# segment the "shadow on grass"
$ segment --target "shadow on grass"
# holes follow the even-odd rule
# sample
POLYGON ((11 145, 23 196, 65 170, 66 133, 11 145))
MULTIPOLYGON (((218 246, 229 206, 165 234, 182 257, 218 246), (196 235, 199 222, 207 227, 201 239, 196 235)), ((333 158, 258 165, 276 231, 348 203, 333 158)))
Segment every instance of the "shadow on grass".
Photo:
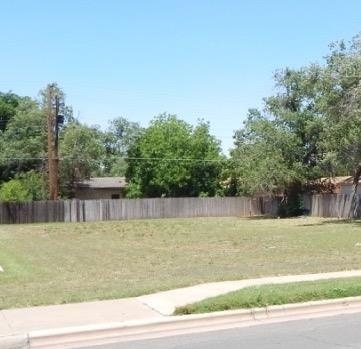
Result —
MULTIPOLYGON (((312 223, 308 223, 300 224, 300 226, 321 226, 331 224, 336 224, 351 225, 359 227, 361 227, 361 219, 340 219, 334 218, 332 219, 325 219, 325 220, 312 223)), ((277 220, 294 219, 298 219, 300 220, 310 218, 316 218, 318 217, 305 216, 291 217, 281 218, 273 216, 253 216, 249 217, 239 217, 246 220, 277 220)))
POLYGON ((278 219, 278 217, 266 215, 261 215, 257 216, 253 216, 243 217, 238 217, 246 220, 273 220, 278 219))
POLYGON ((331 224, 337 224, 350 225, 354 226, 361 227, 361 220, 359 219, 354 219, 356 220, 350 219, 329 219, 319 222, 302 224, 302 226, 319 226, 331 224))

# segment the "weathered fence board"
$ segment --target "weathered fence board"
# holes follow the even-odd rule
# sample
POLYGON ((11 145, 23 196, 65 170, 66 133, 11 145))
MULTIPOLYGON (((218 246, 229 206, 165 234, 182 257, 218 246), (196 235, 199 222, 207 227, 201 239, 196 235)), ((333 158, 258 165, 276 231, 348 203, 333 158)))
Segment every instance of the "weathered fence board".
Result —
MULTIPOLYGON (((320 194, 311 196, 308 201, 310 206, 310 212, 312 216, 321 217, 327 217, 348 218, 350 208, 352 201, 351 195, 347 194, 320 194)), ((361 209, 361 195, 358 195, 358 199, 360 204, 359 207, 361 209)), ((361 212, 359 208, 358 215, 358 217, 361 218, 361 212)))
MULTIPOLYGON (((232 216, 245 217, 263 215, 277 215, 278 200, 267 197, 250 198, 242 197, 218 197, 216 198, 162 198, 140 199, 92 200, 86 200, 44 201, 24 203, 0 203, 0 224, 48 222, 74 222, 137 219, 162 218, 209 217, 228 217, 232 216)), ((351 202, 351 195, 322 194, 322 195, 305 196, 303 201, 311 216, 347 218, 351 202)), ((361 194, 359 198, 361 207, 361 194)), ((361 211, 358 216, 361 217, 361 211)))
POLYGON ((63 202, 59 201, 55 202, 49 201, 39 201, 37 202, 15 203, 0 203, 0 224, 5 223, 22 223, 45 222, 62 222, 65 220, 64 211, 64 206, 63 202))
POLYGON ((21 223, 50 222, 74 222, 93 221, 159 218, 204 217, 239 216, 243 217, 266 214, 276 214, 277 204, 274 199, 268 198, 223 197, 225 198, 161 198, 139 199, 95 200, 85 200, 47 201, 23 203, 0 203, 0 224, 21 223))

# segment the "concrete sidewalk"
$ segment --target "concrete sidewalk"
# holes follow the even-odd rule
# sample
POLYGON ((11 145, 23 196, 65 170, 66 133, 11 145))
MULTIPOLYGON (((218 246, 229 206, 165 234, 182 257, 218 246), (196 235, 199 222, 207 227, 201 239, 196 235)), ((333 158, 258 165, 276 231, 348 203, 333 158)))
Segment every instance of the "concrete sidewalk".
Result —
POLYGON ((135 298, 129 298, 127 299, 113 300, 49 306, 43 306, 18 309, 0 310, 0 336, 48 329, 93 325, 120 322, 126 322, 136 320, 151 320, 163 317, 159 313, 145 305, 135 298))
POLYGON ((230 281, 204 284, 133 298, 114 300, 50 306, 42 306, 29 308, 4 310, 0 311, 0 348, 2 349, 1 342, 1 337, 10 336, 16 334, 27 334, 35 331, 56 331, 60 329, 88 327, 95 328, 99 327, 104 328, 134 323, 141 322, 157 323, 167 320, 177 306, 181 306, 215 296, 251 286, 267 284, 279 284, 293 282, 310 281, 361 276, 361 270, 350 271, 327 273, 270 277, 236 281, 230 281))
POLYGON ((248 279, 236 281, 231 281, 208 283, 198 285, 190 287, 177 289, 144 296, 137 298, 143 303, 147 305, 151 308, 164 315, 169 315, 173 314, 176 307, 182 306, 203 300, 212 297, 238 290, 246 287, 263 285, 268 284, 280 284, 296 282, 321 280, 352 277, 361 276, 361 270, 350 271, 312 274, 294 275, 269 277, 254 279, 248 279))

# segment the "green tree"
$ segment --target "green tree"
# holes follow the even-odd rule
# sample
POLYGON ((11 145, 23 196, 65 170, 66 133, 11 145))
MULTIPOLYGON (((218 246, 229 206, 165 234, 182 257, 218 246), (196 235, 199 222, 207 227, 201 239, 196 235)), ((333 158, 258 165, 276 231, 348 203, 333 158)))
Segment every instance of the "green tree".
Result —
POLYGON ((361 175, 361 64, 361 34, 352 39, 348 44, 342 41, 331 44, 331 53, 327 56, 326 65, 323 70, 318 86, 320 92, 316 102, 319 110, 322 114, 324 119, 324 131, 322 140, 322 144, 325 151, 325 157, 324 162, 334 174, 345 174, 353 176, 353 195, 352 203, 349 214, 350 218, 358 216, 359 202, 356 195, 361 175))
POLYGON ((243 128, 235 134, 235 148, 232 153, 233 171, 233 180, 240 193, 271 192, 283 190, 299 193, 301 189, 309 180, 321 176, 352 175, 354 179, 353 202, 348 216, 355 217, 358 213, 357 189, 361 175, 361 68, 361 38, 359 34, 348 44, 341 42, 330 45, 332 51, 327 57, 324 65, 313 64, 297 70, 285 69, 275 75, 278 92, 275 96, 265 99, 265 112, 252 111, 243 128))
POLYGON ((103 160, 105 156, 105 147, 103 142, 102 133, 96 128, 90 127, 76 122, 72 122, 67 125, 62 132, 60 146, 60 159, 61 157, 60 169, 61 189, 64 196, 69 197, 73 197, 75 187, 78 182, 91 176, 102 174, 103 160))
POLYGON ((19 102, 21 98, 15 94, 10 92, 6 93, 0 93, 0 132, 5 130, 8 122, 16 114, 16 110, 19 104, 19 102))
POLYGON ((209 132, 209 125, 201 121, 195 128, 179 119, 175 115, 163 114, 152 120, 150 126, 140 133, 135 142, 128 150, 128 166, 126 175, 129 185, 127 193, 128 197, 156 197, 167 196, 171 197, 184 196, 215 195, 219 189, 219 179, 221 171, 222 157, 220 153, 220 143, 209 132))
POLYGON ((21 98, 16 108, 15 113, 7 123, 4 131, 0 132, 0 161, 1 179, 5 181, 9 179, 14 178, 17 173, 24 172, 31 170, 35 170, 42 171, 45 166, 46 150, 45 146, 46 138, 46 133, 43 113, 36 102, 29 98, 21 98))
POLYGON ((257 110, 250 110, 243 127, 235 133, 235 147, 231 153, 232 174, 231 183, 236 187, 234 191, 239 194, 246 195, 283 193, 287 199, 288 205, 285 213, 289 215, 299 214, 299 195, 304 184, 321 175, 320 162, 321 154, 318 142, 322 129, 322 120, 314 107, 315 85, 318 69, 314 66, 298 70, 285 69, 276 73, 275 77, 278 94, 265 99, 265 107, 263 113, 257 110))
POLYGON ((109 129, 103 133, 103 140, 106 153, 103 161, 104 165, 103 174, 113 176, 124 176, 127 168, 127 163, 125 159, 128 153, 129 148, 133 145, 142 131, 142 129, 138 123, 130 121, 123 117, 119 117, 111 121, 109 129))

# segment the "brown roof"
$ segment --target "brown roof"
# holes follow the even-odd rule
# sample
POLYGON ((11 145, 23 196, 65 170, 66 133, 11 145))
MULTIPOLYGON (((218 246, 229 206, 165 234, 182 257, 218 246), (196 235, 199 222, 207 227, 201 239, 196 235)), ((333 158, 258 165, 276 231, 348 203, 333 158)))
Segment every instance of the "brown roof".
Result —
POLYGON ((335 185, 348 184, 353 184, 353 177, 351 176, 338 176, 334 177, 324 177, 320 179, 321 183, 330 183, 335 185))
POLYGON ((96 188, 100 189, 113 188, 123 188, 126 186, 126 182, 125 177, 93 177, 88 180, 85 180, 79 183, 79 187, 96 188))

